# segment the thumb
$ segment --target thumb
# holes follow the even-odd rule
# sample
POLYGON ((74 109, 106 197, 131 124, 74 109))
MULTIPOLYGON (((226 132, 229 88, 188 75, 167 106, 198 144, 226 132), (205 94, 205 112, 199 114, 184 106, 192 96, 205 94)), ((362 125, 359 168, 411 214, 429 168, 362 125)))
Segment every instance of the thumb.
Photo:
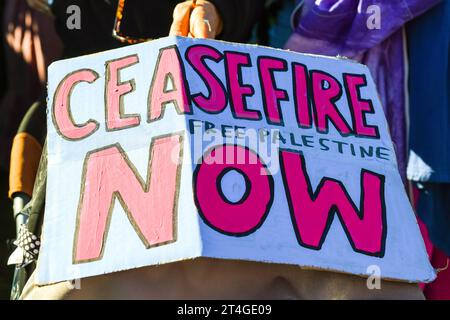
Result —
POLYGON ((189 23, 190 15, 192 7, 190 2, 184 2, 177 5, 174 10, 173 17, 173 21, 170 29, 169 36, 187 36, 189 32, 189 23))

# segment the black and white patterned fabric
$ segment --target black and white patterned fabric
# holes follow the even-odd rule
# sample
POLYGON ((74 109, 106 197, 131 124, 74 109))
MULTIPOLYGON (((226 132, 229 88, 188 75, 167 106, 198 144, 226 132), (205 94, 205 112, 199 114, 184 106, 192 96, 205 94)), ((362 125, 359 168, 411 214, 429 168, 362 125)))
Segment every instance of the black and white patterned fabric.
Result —
POLYGON ((25 224, 21 224, 18 236, 14 243, 17 247, 23 250, 24 264, 28 264, 31 262, 36 260, 38 256, 41 243, 39 237, 38 237, 30 232, 25 224))

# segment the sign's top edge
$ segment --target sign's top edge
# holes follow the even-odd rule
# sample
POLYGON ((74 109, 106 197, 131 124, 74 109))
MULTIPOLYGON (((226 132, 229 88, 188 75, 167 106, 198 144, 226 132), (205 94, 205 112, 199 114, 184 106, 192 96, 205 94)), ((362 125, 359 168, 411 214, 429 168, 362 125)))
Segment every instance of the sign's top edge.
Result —
POLYGON ((216 39, 190 38, 188 37, 176 36, 169 36, 131 45, 98 52, 79 56, 65 59, 57 60, 50 64, 48 68, 50 69, 54 67, 53 65, 58 65, 62 63, 66 63, 73 60, 77 60, 81 58, 92 57, 108 52, 126 48, 139 46, 146 45, 150 42, 164 42, 162 41, 170 42, 171 38, 176 44, 179 40, 183 41, 198 42, 216 42, 229 45, 250 47, 268 49, 286 53, 286 52, 302 56, 327 59, 351 63, 360 65, 364 68, 367 68, 367 66, 357 61, 347 57, 343 56, 331 56, 316 54, 298 52, 287 49, 277 48, 257 44, 249 43, 240 43, 227 41, 216 39))

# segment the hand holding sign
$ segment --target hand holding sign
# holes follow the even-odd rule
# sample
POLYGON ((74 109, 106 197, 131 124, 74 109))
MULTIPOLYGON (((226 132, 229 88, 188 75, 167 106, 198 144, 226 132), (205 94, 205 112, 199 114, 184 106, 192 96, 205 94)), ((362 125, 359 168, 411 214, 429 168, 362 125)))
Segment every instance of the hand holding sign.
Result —
POLYGON ((174 19, 170 30, 170 35, 175 36, 187 36, 195 38, 214 38, 222 31, 222 21, 214 5, 208 1, 200 0, 196 1, 186 1, 177 5, 174 11, 173 18, 174 19))

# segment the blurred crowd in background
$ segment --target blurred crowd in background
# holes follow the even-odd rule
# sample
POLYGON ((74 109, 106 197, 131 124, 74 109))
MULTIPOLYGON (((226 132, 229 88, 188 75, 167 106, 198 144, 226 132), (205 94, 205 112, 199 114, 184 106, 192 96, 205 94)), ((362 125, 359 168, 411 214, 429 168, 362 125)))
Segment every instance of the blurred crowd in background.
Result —
POLYGON ((225 0, 197 1, 198 10, 194 10, 192 1, 106 0, 0 0, 1 31, 0 61, 0 298, 9 298, 14 268, 5 264, 14 248, 12 241, 16 236, 12 199, 19 194, 28 200, 42 195, 33 194, 33 186, 45 140, 45 127, 46 71, 49 64, 56 60, 105 50, 131 44, 137 39, 152 39, 174 34, 188 36, 217 38, 228 41, 260 44, 307 53, 347 57, 368 65, 377 86, 395 147, 400 171, 418 219, 432 265, 440 271, 435 282, 422 286, 425 296, 430 299, 450 299, 450 270, 446 269, 450 254, 450 102, 449 98, 450 4, 449 0, 267 0, 225 0), (211 24, 205 29, 189 22, 189 17, 201 19, 207 17, 211 24), (69 27, 68 21, 80 9, 80 26, 69 27), (121 20, 117 23, 119 4, 123 5, 120 14, 121 20))

